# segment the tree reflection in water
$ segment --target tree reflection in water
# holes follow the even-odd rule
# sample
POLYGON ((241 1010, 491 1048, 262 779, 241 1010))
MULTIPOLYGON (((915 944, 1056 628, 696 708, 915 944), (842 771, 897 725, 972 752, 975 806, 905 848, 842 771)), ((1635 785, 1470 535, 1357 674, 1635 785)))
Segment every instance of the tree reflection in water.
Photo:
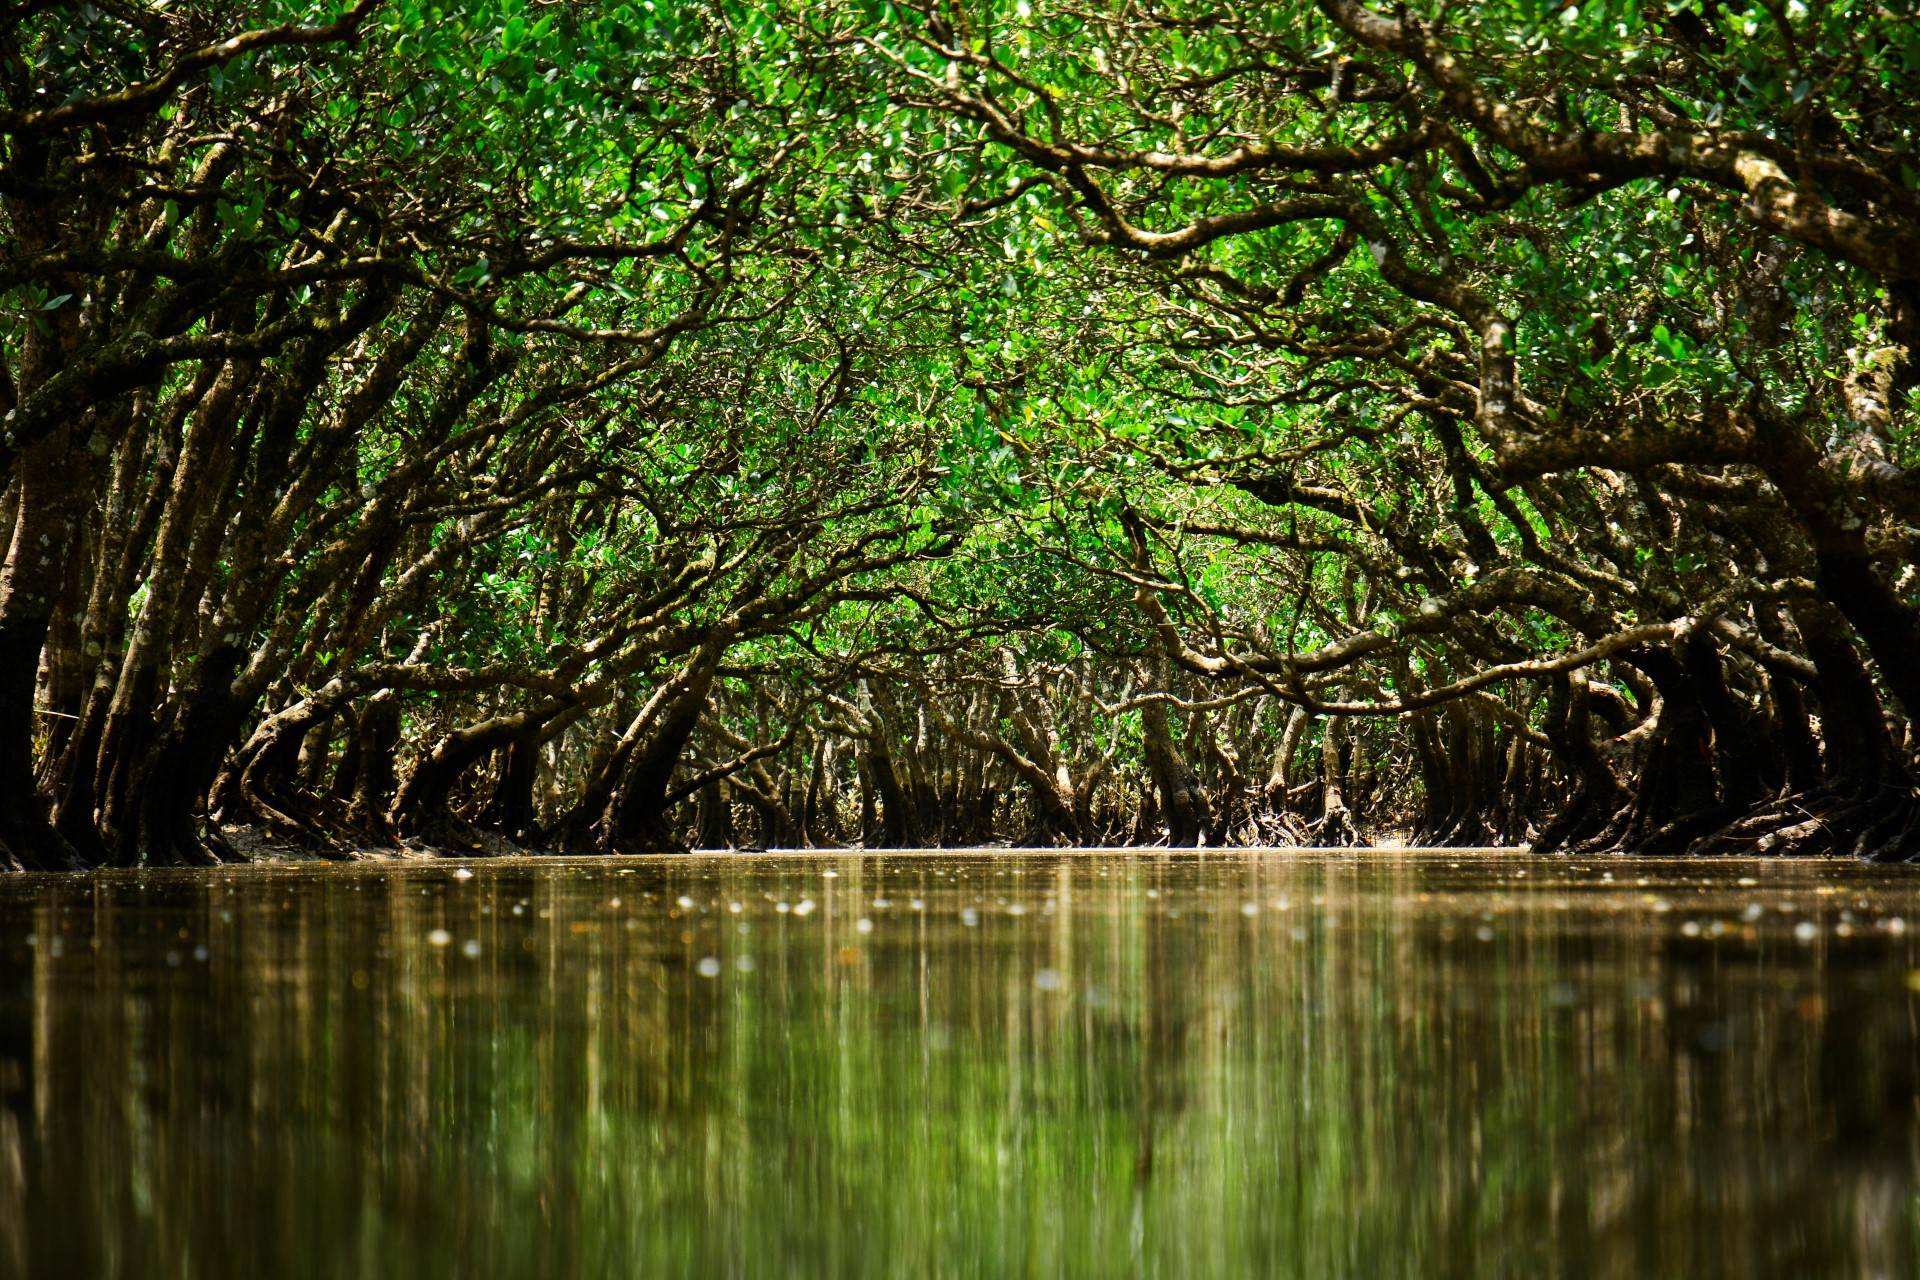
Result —
POLYGON ((0 1273, 17 1274, 340 1276, 1666 1275, 1911 1274, 1916 1260, 1916 972, 1920 890, 1898 873, 1841 863, 1754 864, 1739 884, 1726 862, 1554 862, 1490 853, 1020 854, 699 858, 407 865, 7 879, 0 890, 0 1273))

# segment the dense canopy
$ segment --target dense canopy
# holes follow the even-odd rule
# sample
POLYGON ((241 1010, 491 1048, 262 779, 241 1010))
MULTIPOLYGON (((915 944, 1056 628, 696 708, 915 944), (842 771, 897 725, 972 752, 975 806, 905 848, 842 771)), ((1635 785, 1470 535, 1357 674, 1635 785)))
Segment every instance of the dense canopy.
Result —
POLYGON ((386 847, 623 852, 723 846, 1530 841, 1537 850, 1920 852, 1920 15, 1904 0, 1206 3, 486 0, 437 8, 413 0, 23 3, 0 15, 0 469, 0 864, 34 868, 233 860, 268 842, 336 857, 386 847))

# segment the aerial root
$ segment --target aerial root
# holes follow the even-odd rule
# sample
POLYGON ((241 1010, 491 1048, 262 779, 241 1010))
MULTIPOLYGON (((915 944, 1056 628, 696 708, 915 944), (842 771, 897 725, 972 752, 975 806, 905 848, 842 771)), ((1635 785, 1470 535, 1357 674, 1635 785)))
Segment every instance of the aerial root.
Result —
MULTIPOLYGON (((1902 790, 1871 797, 1826 791, 1777 795, 1745 812, 1729 813, 1725 806, 1675 818, 1636 840, 1631 834, 1633 823, 1627 808, 1604 817, 1597 834, 1584 841, 1567 839, 1563 845, 1535 844, 1538 852, 1564 851, 1580 855, 1625 854, 1708 856, 1817 856, 1842 854, 1878 861, 1909 861, 1920 857, 1920 799, 1902 790)), ((1593 827, 1596 818, 1589 814, 1578 826, 1593 827)))

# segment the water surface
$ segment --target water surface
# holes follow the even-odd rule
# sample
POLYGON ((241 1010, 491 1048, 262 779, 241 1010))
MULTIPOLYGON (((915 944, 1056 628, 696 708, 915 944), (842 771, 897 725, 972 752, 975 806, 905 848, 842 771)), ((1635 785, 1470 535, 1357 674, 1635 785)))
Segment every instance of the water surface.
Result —
POLYGON ((1081 1276, 1909 1276, 1920 1261, 1920 883, 1909 872, 1836 862, 1574 861, 1447 851, 1141 853, 1137 851, 442 862, 0 879, 0 1275, 364 1277, 1081 1276))

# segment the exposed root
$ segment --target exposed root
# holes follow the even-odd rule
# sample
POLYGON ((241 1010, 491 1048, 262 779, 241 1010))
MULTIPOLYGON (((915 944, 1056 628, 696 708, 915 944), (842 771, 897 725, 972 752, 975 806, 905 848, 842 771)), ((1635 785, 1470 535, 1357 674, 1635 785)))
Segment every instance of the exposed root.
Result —
POLYGON ((42 816, 36 813, 16 814, 0 817, 0 869, 57 872, 86 870, 90 865, 60 833, 42 816))
POLYGON ((1350 809, 1346 806, 1336 801, 1310 829, 1311 843, 1326 847, 1352 847, 1366 844, 1367 840, 1350 809))

